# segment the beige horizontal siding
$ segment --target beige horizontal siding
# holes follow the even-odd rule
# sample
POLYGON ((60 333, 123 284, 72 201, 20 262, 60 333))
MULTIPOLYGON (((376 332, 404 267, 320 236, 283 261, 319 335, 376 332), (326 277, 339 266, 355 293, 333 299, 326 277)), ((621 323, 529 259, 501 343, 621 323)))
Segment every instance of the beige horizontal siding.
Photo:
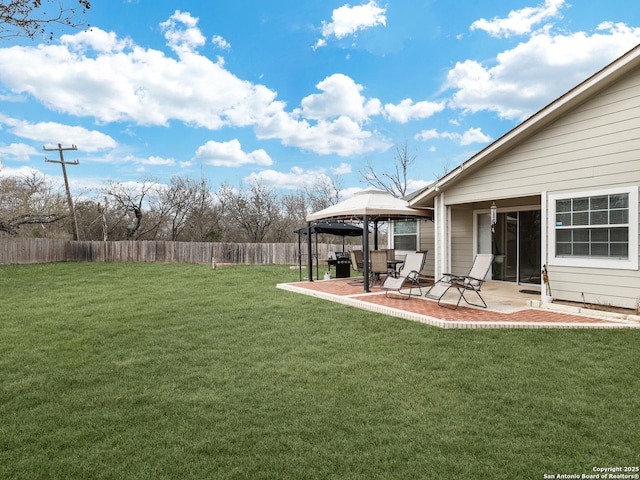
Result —
POLYGON ((596 304, 618 306, 635 309, 640 298, 640 278, 637 271, 596 269, 552 266, 549 270, 550 283, 553 296, 558 299, 596 304))

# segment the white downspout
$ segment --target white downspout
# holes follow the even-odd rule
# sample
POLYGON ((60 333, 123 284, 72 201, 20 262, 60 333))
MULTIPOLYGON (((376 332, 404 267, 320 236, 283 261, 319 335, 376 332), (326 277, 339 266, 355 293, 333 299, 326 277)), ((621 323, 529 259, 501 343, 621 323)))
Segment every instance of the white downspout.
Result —
MULTIPOLYGON (((548 235, 549 231, 548 218, 548 196, 546 191, 541 192, 541 254, 540 265, 548 265, 548 235)), ((541 292, 545 293, 545 286, 541 275, 541 283, 540 281, 541 292)))
POLYGON ((448 271, 448 242, 446 233, 448 229, 449 216, 445 205, 444 196, 444 191, 434 198, 434 208, 436 215, 436 223, 434 243, 435 244, 434 267, 434 275, 436 280, 440 278, 442 274, 448 271))

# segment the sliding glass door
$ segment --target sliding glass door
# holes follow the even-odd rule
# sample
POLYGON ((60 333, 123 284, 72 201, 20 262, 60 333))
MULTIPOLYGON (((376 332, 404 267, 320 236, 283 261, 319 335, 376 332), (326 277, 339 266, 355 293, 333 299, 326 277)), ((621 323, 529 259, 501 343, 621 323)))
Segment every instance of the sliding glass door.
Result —
POLYGON ((478 216, 478 253, 491 253, 495 255, 492 271, 492 279, 516 283, 531 284, 539 284, 541 276, 541 219, 540 210, 525 210, 521 211, 498 212, 497 223, 492 233, 488 214, 482 214, 478 216))

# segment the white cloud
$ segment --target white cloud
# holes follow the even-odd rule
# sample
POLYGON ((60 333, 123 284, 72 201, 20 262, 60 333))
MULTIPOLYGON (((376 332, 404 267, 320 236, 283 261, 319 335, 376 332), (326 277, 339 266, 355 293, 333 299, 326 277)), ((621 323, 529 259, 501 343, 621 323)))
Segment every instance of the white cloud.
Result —
MULTIPOLYGON (((129 153, 120 149, 115 149, 103 155, 94 156, 87 159, 94 163, 108 164, 112 166, 127 164, 137 165, 140 171, 145 171, 146 167, 174 167, 178 162, 173 158, 168 158, 152 155, 145 157, 129 153)), ((79 151, 81 150, 79 146, 79 151)))
MULTIPOLYGON (((59 45, 21 46, 0 49, 0 81, 16 94, 28 94, 53 110, 72 115, 93 117, 102 122, 133 122, 139 125, 167 125, 173 119, 192 125, 215 129, 228 125, 245 126, 255 123, 257 117, 267 114, 274 106, 275 93, 263 86, 244 81, 227 71, 223 65, 189 50, 199 42, 189 40, 193 34, 174 38, 174 45, 180 52, 178 59, 168 57, 161 51, 141 48, 94 27, 89 31, 63 36, 59 45)), ((174 26, 181 20, 193 25, 184 14, 173 18, 166 28, 174 26)))
POLYGON ((331 154, 336 154, 343 157, 374 151, 383 151, 389 148, 392 144, 378 135, 362 129, 359 123, 347 117, 343 116, 331 121, 321 120, 312 125, 307 120, 300 120, 284 112, 280 112, 263 120, 261 124, 257 126, 256 131, 258 138, 265 139, 279 138, 285 146, 293 146, 322 155, 331 154))
POLYGON ((435 129, 430 129, 428 130, 424 130, 415 135, 415 139, 417 140, 426 141, 433 139, 441 138, 440 137, 440 133, 435 129))
POLYGON ((342 162, 339 166, 331 169, 331 173, 335 175, 338 175, 349 174, 352 172, 352 168, 351 164, 343 163, 342 162))
POLYGON ((10 178, 11 177, 29 177, 35 174, 44 175, 40 171, 31 167, 27 166, 23 166, 16 168, 7 167, 0 163, 0 177, 10 178))
POLYGON ((31 146, 26 144, 18 143, 13 143, 9 145, 0 145, 0 157, 7 158, 12 160, 21 161, 29 161, 31 156, 40 155, 44 154, 42 152, 37 150, 31 146))
POLYGON ((456 134, 451 133, 447 132, 439 132, 435 129, 431 129, 427 130, 424 130, 415 135, 416 140, 426 141, 434 139, 447 138, 451 139, 456 138, 456 134))
MULTIPOLYGON (((179 58, 171 58, 161 51, 143 48, 96 27, 73 35, 62 36, 59 44, 0 48, 0 82, 15 94, 33 97, 47 108, 69 115, 94 118, 101 123, 128 122, 134 126, 169 126, 173 120, 214 130, 226 127, 253 127, 260 138, 278 139, 284 144, 323 154, 354 155, 388 148, 388 143, 376 132, 364 130, 363 125, 371 115, 380 115, 382 108, 379 99, 367 99, 362 94, 363 87, 343 74, 331 75, 317 85, 321 93, 303 98, 301 107, 292 112, 286 112, 286 103, 276 100, 276 92, 264 86, 243 80, 226 70, 222 61, 214 62, 194 50, 203 43, 196 19, 187 13, 177 12, 161 26, 170 45, 177 53, 179 58)), ((75 131, 69 140, 86 149, 90 144, 75 131)), ((58 133, 49 139, 54 142, 65 141, 58 133)))
POLYGON ((629 27, 624 24, 602 23, 594 34, 579 32, 568 35, 554 35, 548 32, 539 33, 510 50, 504 51, 497 56, 495 65, 490 66, 471 60, 460 62, 448 73, 446 86, 455 90, 449 106, 473 113, 484 110, 496 112, 501 118, 522 120, 567 91, 636 45, 640 42, 640 28, 629 27))
POLYGON ((463 133, 460 139, 460 145, 465 146, 475 143, 487 143, 493 139, 482 132, 480 128, 471 128, 463 133))
POLYGON ((323 37, 317 41, 314 48, 322 47, 326 45, 327 39, 333 36, 338 39, 341 39, 354 34, 359 31, 378 26, 386 26, 386 9, 379 7, 375 0, 371 0, 368 4, 353 6, 346 4, 334 10, 332 14, 332 21, 327 23, 323 21, 322 32, 323 37))
POLYGON ((363 87, 344 74, 335 74, 326 78, 315 86, 323 93, 309 95, 301 100, 301 107, 290 113, 275 108, 259 120, 255 129, 258 138, 265 139, 279 138, 284 145, 296 147, 319 154, 336 154, 340 156, 348 156, 375 151, 384 151, 391 146, 390 142, 383 138, 376 132, 367 131, 363 127, 373 115, 381 114, 381 102, 377 99, 368 99, 361 94, 363 87))
POLYGON ((177 10, 167 21, 161 23, 160 26, 164 31, 168 46, 173 49, 176 53, 181 54, 189 53, 204 45, 206 41, 205 37, 197 27, 198 18, 192 17, 190 13, 177 10))
POLYGON ((559 15, 560 9, 564 6, 565 0, 546 0, 543 4, 536 7, 529 7, 518 10, 513 10, 508 14, 507 18, 501 18, 495 17, 491 21, 483 18, 474 22, 471 26, 471 30, 482 30, 496 37, 508 37, 514 34, 521 35, 529 33, 533 30, 534 26, 559 15))
POLYGON ((244 152, 239 141, 235 139, 228 142, 221 142, 209 141, 197 149, 195 159, 203 162, 208 165, 230 167, 237 167, 248 164, 254 164, 266 166, 272 165, 273 161, 266 151, 262 149, 255 150, 252 152, 244 152))
POLYGON ((313 49, 316 50, 319 48, 325 47, 327 45, 327 41, 324 39, 318 39, 316 43, 314 44, 313 49))
POLYGON ((313 94, 303 98, 301 103, 302 107, 301 114, 308 119, 321 120, 344 116, 359 122, 366 121, 371 115, 378 115, 381 111, 381 102, 377 99, 367 99, 361 95, 363 87, 344 74, 333 74, 317 84, 316 88, 323 92, 319 94, 313 94))
POLYGON ((126 161, 146 166, 174 166, 176 163, 175 159, 169 158, 165 158, 157 156, 151 156, 144 158, 131 156, 127 156, 124 161, 126 161))
POLYGON ((422 180, 412 179, 407 181, 407 193, 409 194, 420 190, 432 184, 434 182, 431 180, 422 180))
POLYGON ((8 126, 11 133, 17 137, 25 138, 45 144, 54 145, 61 144, 64 146, 77 145, 80 150, 88 152, 92 152, 107 149, 115 148, 118 144, 112 137, 94 130, 88 130, 82 127, 66 125, 54 122, 40 122, 35 124, 5 116, 0 114, 0 123, 8 126))
POLYGON ((427 118, 445 109, 445 102, 440 102, 436 103, 432 102, 423 101, 415 103, 410 99, 401 100, 400 104, 395 105, 391 104, 385 104, 384 109, 388 117, 392 120, 401 123, 406 123, 411 120, 427 118))
POLYGON ((461 134, 454 132, 439 132, 435 129, 424 130, 414 136, 415 139, 421 141, 427 141, 435 139, 449 139, 457 142, 462 146, 466 146, 475 143, 486 143, 492 141, 491 137, 483 133, 480 128, 472 128, 461 134))
POLYGON ((280 172, 270 169, 259 172, 255 172, 244 179, 247 183, 258 183, 267 187, 292 190, 296 190, 313 187, 323 176, 329 182, 330 180, 322 170, 305 170, 299 167, 294 167, 288 172, 280 172))
MULTIPOLYGON (((83 55, 89 50, 97 52, 115 54, 133 46, 133 42, 128 39, 119 39, 115 32, 107 32, 93 27, 92 29, 79 32, 73 35, 68 34, 61 37, 61 44, 68 48, 68 52, 77 55, 83 55)), ((60 47, 59 51, 59 55, 66 56, 64 49, 60 47)))
POLYGON ((212 43, 217 47, 224 50, 228 49, 232 48, 231 47, 230 43, 225 40, 222 36, 216 35, 212 37, 212 43))
POLYGON ((346 188, 339 191, 339 197, 340 201, 343 201, 353 197, 355 194, 359 192, 364 190, 364 188, 358 187, 348 187, 350 188, 346 188))

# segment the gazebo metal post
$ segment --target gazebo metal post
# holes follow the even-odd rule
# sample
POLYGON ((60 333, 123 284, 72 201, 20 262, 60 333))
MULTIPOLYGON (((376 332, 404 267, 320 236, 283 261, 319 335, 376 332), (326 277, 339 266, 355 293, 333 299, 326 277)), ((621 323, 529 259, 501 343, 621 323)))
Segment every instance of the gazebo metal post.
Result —
POLYGON ((316 230, 315 237, 315 251, 316 271, 316 279, 319 280, 319 263, 318 244, 318 234, 316 230))
POLYGON ((377 218, 374 222, 374 250, 378 250, 378 221, 377 218))
POLYGON ((308 264, 308 280, 312 282, 313 280, 313 254, 312 249, 311 226, 311 222, 307 222, 307 242, 308 264))
POLYGON ((299 276, 299 280, 302 281, 302 265, 301 246, 301 234, 302 233, 298 232, 298 258, 299 276))
POLYGON ((365 213, 363 216, 363 222, 364 226, 363 233, 363 247, 364 269, 363 276, 364 274, 364 292, 370 292, 369 285, 369 222, 368 215, 365 213))

